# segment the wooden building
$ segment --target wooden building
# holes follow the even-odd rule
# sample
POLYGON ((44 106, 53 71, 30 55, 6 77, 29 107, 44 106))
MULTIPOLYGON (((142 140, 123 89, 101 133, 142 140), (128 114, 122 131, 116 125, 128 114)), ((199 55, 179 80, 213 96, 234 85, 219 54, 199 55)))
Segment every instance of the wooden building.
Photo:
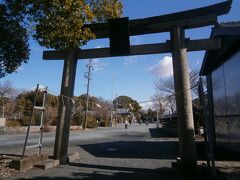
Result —
POLYGON ((232 151, 236 151, 239 155, 240 149, 240 22, 232 22, 228 23, 223 23, 218 25, 212 29, 211 37, 221 37, 221 48, 217 50, 210 50, 206 52, 201 69, 200 74, 202 76, 206 76, 207 80, 208 104, 208 116, 209 130, 216 144, 222 144, 228 149, 232 151))

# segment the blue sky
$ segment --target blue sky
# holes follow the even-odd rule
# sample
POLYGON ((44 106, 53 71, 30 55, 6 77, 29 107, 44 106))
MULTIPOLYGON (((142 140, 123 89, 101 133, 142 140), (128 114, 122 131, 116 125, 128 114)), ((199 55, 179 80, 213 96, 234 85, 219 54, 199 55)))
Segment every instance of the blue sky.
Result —
MULTIPOLYGON (((157 55, 136 56, 126 57, 121 57, 97 59, 94 60, 95 69, 93 72, 93 77, 90 83, 90 94, 97 97, 101 97, 107 100, 111 99, 112 95, 124 95, 129 96, 138 101, 143 101, 151 99, 155 92, 154 81, 158 78, 164 78, 172 75, 171 58, 171 54, 161 54, 157 55), (113 77, 113 73, 115 73, 114 81, 112 81, 113 77), (114 87, 112 92, 112 86, 114 87)), ((35 42, 31 40, 30 42, 31 54, 28 64, 24 64, 19 68, 17 73, 11 74, 0 80, 2 81, 8 80, 13 83, 13 86, 19 89, 30 89, 38 83, 48 86, 49 90, 59 94, 60 92, 63 65, 63 61, 56 60, 46 61, 42 60, 42 53, 44 49, 35 42)), ((142 18, 161 15, 205 6, 217 3, 223 1, 217 0, 173 0, 169 1, 159 0, 122 0, 124 6, 123 11, 123 16, 131 19, 142 18)), ((83 73, 87 71, 86 65, 89 60, 80 60, 78 61, 74 95, 77 96, 86 92, 86 80, 83 73)), ((163 33, 159 34, 138 36, 131 37, 131 44, 156 43, 165 42, 169 37, 169 33, 163 33)), ((232 8, 229 14, 220 17, 219 22, 228 21, 239 21, 240 17, 240 5, 238 0, 234 0, 232 8)), ((201 65, 204 53, 203 51, 188 53, 188 57, 189 67, 192 69, 199 69, 201 65)), ((211 26, 202 28, 186 31, 186 36, 195 39, 206 38, 210 36, 211 26)), ((108 38, 99 40, 94 40, 90 42, 83 48, 107 47, 109 42, 108 38)))

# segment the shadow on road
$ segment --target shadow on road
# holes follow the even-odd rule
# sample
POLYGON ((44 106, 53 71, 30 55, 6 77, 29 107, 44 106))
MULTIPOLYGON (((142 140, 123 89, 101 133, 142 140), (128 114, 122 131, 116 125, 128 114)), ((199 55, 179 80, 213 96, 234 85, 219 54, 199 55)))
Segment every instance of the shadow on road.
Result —
MULTIPOLYGON (((199 170, 199 171, 196 178, 196 176, 193 177, 189 171, 185 172, 181 172, 178 170, 173 168, 169 168, 165 167, 153 169, 137 168, 125 167, 121 167, 112 165, 106 166, 108 165, 100 165, 80 163, 69 163, 67 167, 71 169, 71 167, 75 170, 70 173, 69 175, 69 172, 66 176, 62 175, 54 174, 54 173, 49 176, 40 176, 32 178, 30 179, 39 180, 44 179, 48 180, 52 180, 54 179, 58 180, 63 179, 69 180, 74 179, 97 180, 136 180, 173 180, 180 180, 205 179, 203 180, 209 179, 203 175, 205 174, 200 173, 203 171, 199 170), (76 167, 78 170, 80 171, 76 171, 76 167)), ((66 166, 60 166, 62 167, 58 167, 62 172, 66 166)), ((20 178, 20 180, 25 180, 28 178, 20 178)))
MULTIPOLYGON (((229 150, 228 144, 225 144, 221 143, 223 144, 218 144, 214 145, 214 156, 216 161, 240 161, 240 154, 230 149, 229 150)), ((201 142, 196 142, 196 147, 197 151, 198 159, 202 159, 200 160, 206 159, 205 152, 205 144, 202 140, 201 142)))
POLYGON ((130 158, 149 159, 174 159, 176 158, 177 148, 177 142, 175 141, 165 141, 161 142, 147 141, 116 141, 114 142, 109 142, 92 144, 82 145, 78 145, 81 147, 86 151, 96 157, 115 158, 130 158))
MULTIPOLYGON (((105 178, 104 176, 101 178, 114 179, 161 179, 176 179, 176 174, 174 170, 170 168, 164 168, 150 169, 138 168, 122 167, 99 165, 94 165, 78 163, 73 163, 69 165, 71 166, 75 166, 93 169, 100 170, 102 171, 99 171, 100 174, 97 172, 93 175, 92 175, 90 179, 99 179, 100 176, 99 175, 102 174, 103 175, 105 171, 105 178), (109 173, 109 170, 116 173, 110 174, 112 173, 109 173), (108 173, 109 175, 107 176, 108 173)), ((75 173, 75 176, 84 175, 81 173, 75 173)))
MULTIPOLYGON (((119 180, 128 180, 132 179, 143 180, 149 179, 154 180, 165 179, 170 180, 174 180, 179 179, 175 170, 171 168, 165 168, 149 169, 139 168, 121 167, 113 166, 97 165, 78 163, 69 163, 68 166, 76 167, 78 168, 79 166, 79 172, 75 172, 77 171, 71 173, 71 177, 56 177, 57 175, 54 177, 38 177, 32 178, 36 180, 44 179, 48 180, 53 179, 71 179, 100 180, 106 180, 110 179, 119 180)), ((24 178, 20 179, 24 180, 24 178)))
POLYGON ((149 132, 151 137, 154 138, 165 138, 178 137, 178 136, 171 133, 163 130, 164 129, 158 128, 149 128, 149 132))
MULTIPOLYGON (((214 152, 215 160, 218 161, 222 161, 220 160, 227 161, 240 161, 240 154, 230 149, 228 143, 219 143, 215 145, 214 146, 214 152)), ((155 128, 149 128, 149 132, 152 138, 162 138, 166 139, 174 137, 178 137, 177 136, 160 128, 159 129, 155 128)), ((197 159, 200 160, 206 160, 206 152, 205 145, 204 141, 196 141, 197 159)), ((178 144, 178 142, 176 139, 176 144, 178 144)), ((163 144, 166 142, 160 142, 163 144)), ((159 148, 161 148, 160 146, 159 148)))

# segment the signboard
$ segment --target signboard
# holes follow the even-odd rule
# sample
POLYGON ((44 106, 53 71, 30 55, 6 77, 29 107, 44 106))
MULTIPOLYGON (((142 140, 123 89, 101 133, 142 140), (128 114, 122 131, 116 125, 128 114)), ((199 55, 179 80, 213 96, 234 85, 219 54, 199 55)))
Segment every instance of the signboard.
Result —
POLYGON ((0 127, 5 127, 6 122, 6 118, 0 118, 0 127))

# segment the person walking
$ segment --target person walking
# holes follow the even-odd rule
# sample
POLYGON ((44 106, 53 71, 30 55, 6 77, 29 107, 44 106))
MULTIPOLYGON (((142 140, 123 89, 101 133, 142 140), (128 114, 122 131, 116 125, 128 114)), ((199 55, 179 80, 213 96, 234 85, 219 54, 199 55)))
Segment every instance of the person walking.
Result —
POLYGON ((128 127, 128 122, 129 121, 125 120, 125 129, 129 128, 128 127))

